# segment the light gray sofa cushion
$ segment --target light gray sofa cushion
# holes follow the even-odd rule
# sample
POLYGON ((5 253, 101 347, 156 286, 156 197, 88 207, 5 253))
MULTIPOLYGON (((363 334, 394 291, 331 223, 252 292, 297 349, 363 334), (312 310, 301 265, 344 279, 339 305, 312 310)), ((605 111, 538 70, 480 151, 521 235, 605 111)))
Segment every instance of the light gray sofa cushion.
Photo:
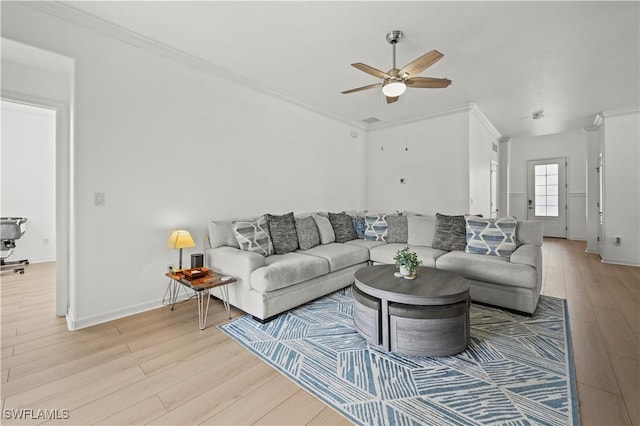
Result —
POLYGON ((357 246, 362 247, 369 249, 370 249, 377 246, 383 245, 386 243, 383 241, 376 241, 360 239, 356 239, 356 240, 347 241, 345 244, 357 246))
POLYGON ((408 226, 408 244, 429 247, 431 247, 434 239, 436 227, 436 217, 432 215, 426 216, 416 215, 407 216, 408 226))
POLYGON ((216 248, 224 246, 228 246, 238 248, 240 247, 233 232, 231 220, 224 220, 222 221, 210 221, 208 225, 209 235, 209 244, 211 248, 216 248))
POLYGON ((323 216, 319 214, 313 214, 313 217, 316 222, 317 227, 319 232, 320 240, 321 244, 327 244, 335 242, 335 234, 328 217, 323 216))
POLYGON ((254 270, 251 275, 251 285, 254 289, 264 292, 272 291, 293 285, 329 273, 329 265, 326 260, 318 257, 304 255, 297 253, 288 253, 283 255, 273 255, 265 258, 265 262, 266 266, 254 270))
POLYGON ((419 260, 421 260, 424 266, 431 267, 436 267, 436 259, 445 254, 447 252, 441 250, 430 248, 432 247, 416 246, 399 243, 390 243, 388 244, 370 248, 370 260, 377 263, 394 264, 393 258, 397 251, 409 247, 411 251, 415 252, 419 260))
POLYGON ((354 265, 369 261, 369 252, 366 248, 353 245, 337 243, 331 243, 329 244, 317 246, 311 249, 297 252, 305 255, 316 256, 329 262, 329 270, 332 272, 354 265))
POLYGON ((531 289, 535 289, 537 285, 537 276, 536 269, 526 264, 514 263, 502 257, 471 254, 460 251, 451 251, 438 258, 436 262, 437 269, 458 273, 466 278, 474 280, 500 284, 507 286, 521 287, 531 289))

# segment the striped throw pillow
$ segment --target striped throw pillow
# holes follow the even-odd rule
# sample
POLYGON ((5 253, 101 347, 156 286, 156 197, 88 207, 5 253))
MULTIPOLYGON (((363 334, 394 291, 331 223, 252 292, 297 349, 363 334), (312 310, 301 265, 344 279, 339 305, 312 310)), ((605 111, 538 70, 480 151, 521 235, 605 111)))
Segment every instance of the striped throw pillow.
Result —
POLYGON ((268 256, 274 253, 273 245, 269 234, 268 223, 266 217, 262 216, 254 221, 233 221, 232 224, 233 233, 241 249, 245 251, 255 252, 264 256, 268 256))
POLYGON ((516 232, 517 220, 513 217, 494 219, 487 219, 476 216, 468 216, 466 219, 466 230, 467 244, 464 250, 468 253, 489 255, 509 258, 517 246, 516 243, 516 232))

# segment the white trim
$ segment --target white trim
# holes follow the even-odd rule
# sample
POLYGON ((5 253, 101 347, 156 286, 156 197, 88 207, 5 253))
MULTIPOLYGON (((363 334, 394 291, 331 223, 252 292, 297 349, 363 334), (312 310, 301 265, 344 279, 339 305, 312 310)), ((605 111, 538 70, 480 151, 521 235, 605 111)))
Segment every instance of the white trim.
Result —
POLYGON ((619 116, 637 113, 640 113, 640 106, 632 106, 634 107, 623 108, 609 111, 605 111, 601 114, 605 119, 611 117, 619 116))
POLYGON ((493 125, 484 114, 477 106, 478 105, 471 103, 470 113, 491 133, 492 133, 494 137, 499 140, 503 137, 500 133, 493 125))
POLYGON ((369 125, 369 131, 379 130, 391 127, 399 126, 410 123, 432 119, 445 116, 462 112, 469 112, 475 104, 468 104, 462 106, 456 107, 446 110, 435 113, 431 113, 412 117, 402 120, 393 122, 385 123, 381 122, 377 124, 369 125))
POLYGON ((184 65, 276 98, 319 114, 331 119, 357 128, 363 131, 368 131, 366 125, 358 121, 349 120, 317 107, 305 100, 292 97, 247 78, 238 75, 230 70, 212 63, 201 58, 170 46, 95 16, 64 3, 56 1, 46 1, 44 2, 24 2, 23 4, 53 16, 60 18, 89 30, 93 31, 184 65))
POLYGON ((601 263, 611 264, 618 265, 629 266, 636 267, 640 267, 640 262, 623 262, 619 261, 609 260, 603 258, 601 261, 601 263))
MULTIPOLYGON (((104 313, 79 319, 74 318, 74 316, 70 310, 67 316, 67 321, 69 330, 74 331, 133 315, 160 308, 166 308, 168 316, 171 313, 170 308, 162 303, 163 299, 156 299, 156 300, 134 305, 104 313)), ((182 296, 178 298, 176 304, 189 299, 191 297, 182 296)), ((194 327, 198 326, 194 321, 194 327)))

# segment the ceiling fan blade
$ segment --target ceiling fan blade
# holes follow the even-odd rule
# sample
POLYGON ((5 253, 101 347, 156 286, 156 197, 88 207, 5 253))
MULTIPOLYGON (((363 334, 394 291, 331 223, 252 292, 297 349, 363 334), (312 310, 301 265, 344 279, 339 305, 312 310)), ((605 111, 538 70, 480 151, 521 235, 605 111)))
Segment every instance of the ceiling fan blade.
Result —
POLYGON ((444 78, 417 77, 416 77, 408 79, 405 81, 408 87, 417 88, 446 88, 451 84, 451 80, 444 78))
POLYGON ((417 75, 431 66, 441 59, 444 55, 436 50, 433 50, 419 57, 407 65, 399 71, 398 75, 402 76, 407 73, 410 76, 417 75))
POLYGON ((388 79, 392 77, 386 73, 381 71, 377 69, 362 63, 355 63, 350 65, 364 72, 376 77, 383 79, 388 79))
POLYGON ((399 98, 399 96, 394 97, 390 97, 388 96, 387 95, 386 100, 388 104, 396 102, 399 98))
POLYGON ((361 91, 373 88, 382 86, 382 83, 377 83, 375 84, 369 85, 361 87, 348 90, 341 92, 343 94, 347 94, 361 91))

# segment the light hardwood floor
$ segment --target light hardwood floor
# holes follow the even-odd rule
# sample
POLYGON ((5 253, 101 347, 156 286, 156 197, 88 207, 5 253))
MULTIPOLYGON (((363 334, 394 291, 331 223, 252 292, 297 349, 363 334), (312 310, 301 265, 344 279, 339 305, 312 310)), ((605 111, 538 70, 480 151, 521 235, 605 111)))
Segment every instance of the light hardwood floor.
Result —
MULTIPOLYGON (((349 424, 346 419, 249 353, 217 329, 216 325, 227 321, 220 301, 211 301, 207 330, 198 330, 195 300, 178 304, 173 312, 166 307, 74 332, 67 332, 65 320, 54 316, 55 277, 53 264, 32 264, 23 276, 4 271, 0 285, 2 316, 2 334, 1 389, 3 416, 6 410, 20 408, 69 410, 70 419, 45 422, 57 424, 256 424, 263 425, 286 424, 332 425, 349 424)), ((545 239, 543 294, 568 299, 582 425, 640 425, 640 268, 602 264, 596 255, 586 254, 584 242, 545 239)), ((44 421, 14 421, 3 417, 1 424, 40 424, 44 421)), ((159 277, 158 291, 163 292, 167 283, 159 277)))

